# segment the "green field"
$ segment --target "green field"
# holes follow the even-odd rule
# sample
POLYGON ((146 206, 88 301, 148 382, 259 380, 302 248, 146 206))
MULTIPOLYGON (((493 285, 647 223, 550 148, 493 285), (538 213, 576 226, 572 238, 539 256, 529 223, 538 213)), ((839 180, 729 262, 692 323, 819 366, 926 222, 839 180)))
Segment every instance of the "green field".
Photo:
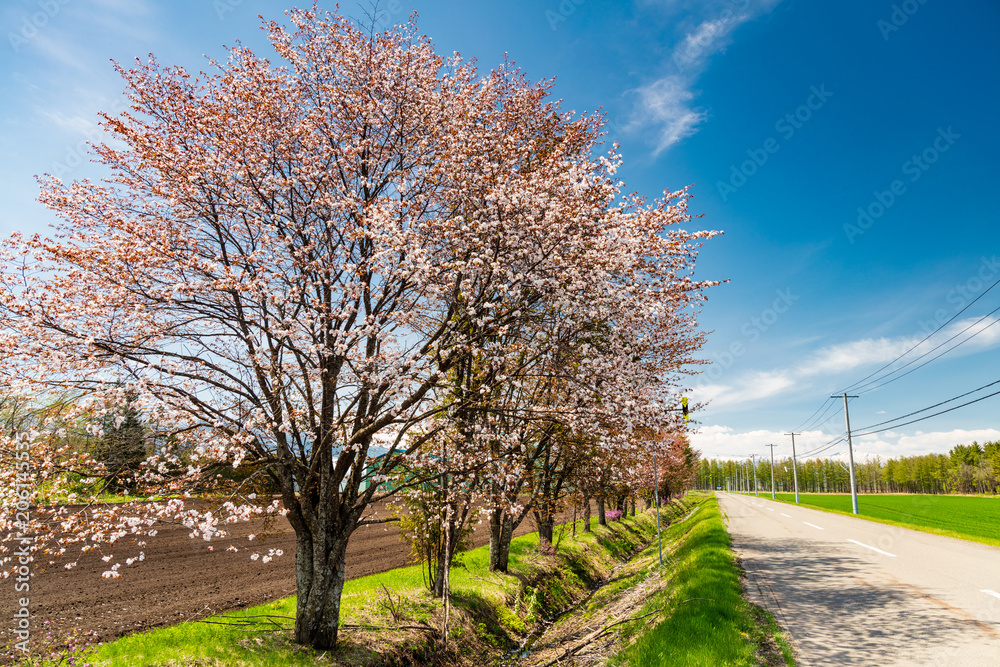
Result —
MULTIPOLYGON (((974 541, 1000 547, 1000 498, 965 496, 906 494, 863 494, 858 496, 859 516, 866 519, 889 524, 902 526, 941 535, 974 541)), ((851 496, 847 494, 800 494, 801 504, 829 511, 852 515, 851 496)), ((794 504, 794 494, 778 493, 777 500, 794 504)))

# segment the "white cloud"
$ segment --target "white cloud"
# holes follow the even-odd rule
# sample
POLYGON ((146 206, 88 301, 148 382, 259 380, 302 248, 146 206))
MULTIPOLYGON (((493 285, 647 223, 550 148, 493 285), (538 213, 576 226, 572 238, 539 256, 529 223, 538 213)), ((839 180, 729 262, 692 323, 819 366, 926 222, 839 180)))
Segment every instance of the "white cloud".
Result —
POLYGON ((654 155, 657 155, 682 139, 694 133, 698 124, 704 119, 704 112, 692 110, 689 104, 694 96, 680 77, 666 77, 651 84, 628 92, 638 97, 636 108, 625 130, 630 131, 648 127, 656 127, 658 136, 654 155))
POLYGON ((849 371, 862 366, 888 363, 913 348, 895 367, 900 367, 925 354, 924 358, 907 367, 911 368, 950 348, 961 341, 968 339, 949 354, 956 356, 970 354, 994 347, 1000 342, 999 318, 988 316, 983 318, 970 318, 954 322, 940 332, 924 341, 926 334, 892 338, 865 339, 832 346, 822 349, 806 361, 799 371, 801 375, 833 374, 849 371))
MULTIPOLYGON (((862 461, 875 456, 885 459, 932 453, 946 454, 951 448, 959 444, 970 444, 974 441, 981 443, 1000 440, 1000 429, 967 429, 925 433, 918 431, 911 435, 891 431, 853 439, 854 461, 862 461)), ((753 454, 770 456, 766 444, 775 444, 774 458, 791 458, 791 439, 785 433, 763 429, 741 432, 726 426, 702 426, 691 435, 692 446, 701 452, 704 458, 724 458, 743 459, 753 454)), ((800 458, 812 458, 809 453, 837 440, 838 436, 816 430, 795 436, 796 452, 800 458)), ((839 442, 813 456, 834 458, 845 461, 848 457, 846 443, 839 442)))
POLYGON ((731 386, 719 384, 703 384, 694 388, 691 394, 691 398, 696 402, 702 402, 713 401, 713 405, 718 396, 731 392, 733 388, 731 386))
MULTIPOLYGON (((718 3, 708 9, 711 15, 699 22, 678 41, 671 51, 668 66, 677 71, 625 93, 636 98, 631 118, 625 128, 626 131, 646 130, 656 135, 654 155, 657 155, 684 138, 696 132, 698 126, 706 117, 706 111, 693 108, 692 103, 696 95, 692 88, 712 56, 724 50, 731 41, 732 34, 740 25, 772 9, 781 0, 743 0, 739 2, 718 3)), ((701 3, 694 7, 683 7, 688 11, 706 11, 706 3, 701 3)), ((667 3, 663 10, 668 13, 678 10, 677 3, 667 3)))
POLYGON ((37 113, 47 121, 47 125, 57 127, 74 135, 85 136, 95 135, 99 133, 98 119, 95 114, 93 117, 86 117, 76 114, 70 114, 58 109, 49 109, 37 108, 37 113))
POLYGON ((805 389, 819 377, 829 380, 827 389, 843 380, 839 375, 861 369, 875 370, 880 366, 895 362, 855 389, 867 390, 879 384, 882 376, 895 370, 901 371, 888 379, 898 377, 932 360, 947 350, 946 359, 973 354, 1000 346, 1000 319, 991 316, 958 320, 925 341, 926 333, 891 338, 863 339, 824 347, 813 353, 791 368, 768 371, 752 371, 741 374, 724 383, 717 382, 719 374, 713 375, 711 368, 703 377, 712 384, 698 382, 692 394, 700 401, 712 400, 711 408, 732 406, 805 389), (899 361, 893 361, 905 354, 899 361))
POLYGON ((779 371, 773 372, 757 372, 745 374, 733 385, 725 385, 719 384, 698 386, 692 392, 692 397, 699 402, 712 401, 713 408, 729 405, 733 405, 766 398, 783 393, 795 385, 795 379, 787 373, 779 371))
POLYGON ((890 431, 869 436, 863 436, 854 442, 855 450, 865 454, 881 456, 883 458, 906 456, 930 453, 946 453, 953 447, 959 444, 981 443, 1000 440, 1000 430, 989 428, 987 429, 955 429, 950 431, 925 433, 918 430, 914 435, 903 435, 890 431))
POLYGON ((890 361, 903 353, 918 341, 907 338, 891 340, 886 338, 866 339, 836 345, 824 348, 809 358, 799 371, 803 375, 826 375, 846 372, 862 366, 890 361))
MULTIPOLYGON (((701 426, 691 436, 691 442, 694 448, 700 450, 704 458, 744 458, 752 454, 762 455, 768 444, 775 444, 775 458, 791 457, 791 438, 783 432, 764 429, 739 432, 729 426, 701 426)), ((796 450, 799 454, 808 452, 830 443, 836 437, 818 430, 796 434, 796 450)), ((825 453, 831 453, 837 449, 832 449, 825 453)))

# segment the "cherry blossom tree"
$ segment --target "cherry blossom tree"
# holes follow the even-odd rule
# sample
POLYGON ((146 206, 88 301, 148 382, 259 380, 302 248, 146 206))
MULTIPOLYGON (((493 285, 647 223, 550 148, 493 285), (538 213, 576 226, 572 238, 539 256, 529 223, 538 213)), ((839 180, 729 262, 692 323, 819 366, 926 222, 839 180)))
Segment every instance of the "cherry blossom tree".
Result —
MULTIPOLYGON (((442 59, 411 22, 380 33, 362 29, 335 12, 291 10, 289 27, 264 23, 281 67, 241 46, 199 76, 154 60, 119 67, 131 105, 127 112, 103 117, 109 141, 94 146, 95 160, 108 170, 105 180, 68 183, 43 176, 40 200, 64 220, 51 238, 13 236, 0 249, 0 371, 6 384, 27 396, 73 391, 72 418, 99 439, 107 423, 141 415, 154 452, 121 482, 147 495, 173 495, 169 501, 88 506, 87 512, 36 503, 44 497, 89 503, 68 485, 71 475, 107 476, 107 466, 67 440, 53 420, 5 435, 0 443, 4 543, 27 543, 39 557, 72 559, 72 553, 129 539, 144 543, 163 521, 180 521, 205 540, 227 537, 225 525, 262 515, 284 514, 296 533, 296 641, 323 649, 337 644, 347 542, 358 527, 372 521, 369 506, 392 492, 380 484, 459 416, 556 357, 564 335, 602 321, 611 333, 603 345, 580 344, 560 423, 579 431, 599 414, 619 414, 623 430, 658 421, 636 403, 636 387, 650 387, 649 358, 666 370, 649 401, 671 394, 700 340, 693 321, 704 283, 690 279, 698 244, 712 232, 687 232, 686 192, 667 193, 654 203, 622 192, 615 149, 601 151, 601 117, 566 113, 548 97, 552 82, 531 83, 508 62, 483 75, 457 56, 442 59), (445 400, 448 377, 471 358, 483 375, 473 391, 445 400), (278 491, 278 499, 263 503, 223 468, 239 468, 278 491)), ((460 426, 490 430, 487 417, 460 426)), ((120 577, 122 564, 114 562, 105 576, 120 577)), ((498 453, 512 453, 512 438, 505 438, 498 453)), ((489 438, 466 438, 469 449, 489 438)))

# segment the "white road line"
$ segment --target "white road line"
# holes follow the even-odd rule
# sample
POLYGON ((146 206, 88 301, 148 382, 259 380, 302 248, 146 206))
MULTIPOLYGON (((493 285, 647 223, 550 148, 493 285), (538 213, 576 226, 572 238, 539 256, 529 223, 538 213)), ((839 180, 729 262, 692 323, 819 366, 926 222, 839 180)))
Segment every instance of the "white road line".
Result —
POLYGON ((808 522, 803 522, 804 524, 812 527, 819 530, 824 530, 824 528, 818 526, 810 523, 808 522))
POLYGON ((773 511, 771 512, 776 511, 772 508, 768 508, 770 507, 766 508, 767 509, 769 510, 767 511, 773 511))
POLYGON ((890 557, 896 557, 896 555, 871 546, 865 544, 852 539, 848 539, 848 541, 871 550, 890 557))
POLYGON ((791 518, 793 517, 789 517, 791 516, 784 513, 780 513, 781 515, 787 517, 787 518, 791 518))
POLYGON ((997 592, 992 590, 986 589, 982 589, 980 592, 999 598, 1000 598, 1000 593, 997 592))

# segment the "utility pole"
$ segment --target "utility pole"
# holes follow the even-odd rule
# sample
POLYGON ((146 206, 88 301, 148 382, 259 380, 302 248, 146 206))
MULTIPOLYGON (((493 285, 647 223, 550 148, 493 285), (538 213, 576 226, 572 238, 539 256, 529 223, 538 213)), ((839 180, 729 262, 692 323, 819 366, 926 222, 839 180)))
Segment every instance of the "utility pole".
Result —
POLYGON ((772 500, 776 500, 775 493, 775 488, 774 465, 774 455, 773 451, 774 445, 772 444, 767 445, 771 450, 771 464, 770 468, 771 474, 771 482, 772 500))
MULTIPOLYGON (((853 455, 850 423, 849 419, 848 402, 848 398, 856 398, 859 396, 848 396, 845 391, 842 395, 844 403, 845 416, 850 469, 849 468, 853 511, 855 515, 859 515, 857 496, 857 491, 853 455)), ((831 396, 831 398, 837 398, 837 396, 831 396)))
POLYGON ((754 487, 755 496, 759 497, 759 488, 758 481, 757 468, 755 460, 755 454, 751 454, 752 463, 751 464, 753 469, 754 487))
POLYGON ((797 505, 799 502, 799 489, 797 479, 797 466, 794 436, 798 434, 794 433, 787 433, 784 435, 790 435, 791 437, 793 458, 793 476, 795 495, 795 501, 797 505))

